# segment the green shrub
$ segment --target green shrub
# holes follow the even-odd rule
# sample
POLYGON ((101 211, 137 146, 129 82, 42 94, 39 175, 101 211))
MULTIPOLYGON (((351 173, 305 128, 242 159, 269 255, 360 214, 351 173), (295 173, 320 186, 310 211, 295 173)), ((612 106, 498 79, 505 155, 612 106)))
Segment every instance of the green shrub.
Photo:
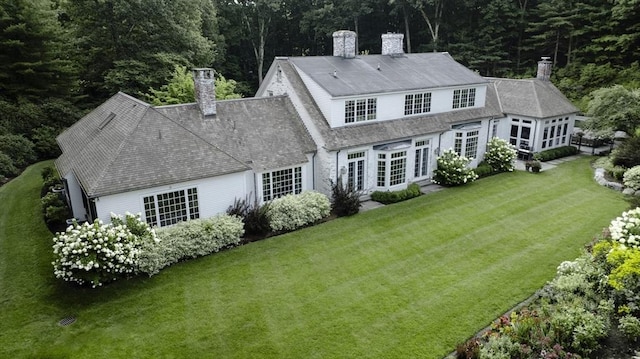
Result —
POLYGON ((44 216, 45 221, 49 226, 56 225, 62 225, 66 223, 66 219, 70 218, 71 214, 69 209, 61 194, 62 193, 58 193, 49 192, 45 196, 41 198, 41 205, 44 216))
POLYGON ((493 175, 497 173, 489 164, 483 161, 474 169, 475 173, 477 174, 479 178, 487 177, 493 175))
POLYGON ((616 180, 622 182, 624 173, 627 171, 627 168, 621 166, 617 166, 613 164, 611 156, 607 157, 601 158, 595 161, 594 166, 595 167, 603 168, 607 174, 607 175, 616 180))
POLYGON ((434 172, 433 182, 446 186, 456 186, 475 181, 478 177, 476 173, 471 169, 467 167, 471 160, 465 157, 459 155, 451 149, 444 151, 437 161, 437 168, 434 172))
POLYGON ((33 130, 32 137, 34 145, 34 149, 38 158, 42 160, 56 158, 62 153, 57 143, 56 138, 59 133, 58 129, 48 126, 41 126, 33 130))
POLYGON ((508 359, 520 357, 521 346, 519 342, 515 342, 508 336, 502 335, 504 336, 491 336, 480 350, 480 358, 487 359, 508 359))
POLYGON ((626 338, 631 341, 640 341, 640 319, 634 316, 630 315, 625 315, 620 318, 618 326, 619 330, 623 333, 626 338))
POLYGON ((593 312, 584 307, 583 303, 579 300, 573 303, 565 303, 556 307, 551 319, 551 323, 558 342, 570 348, 576 353, 587 355, 599 348, 599 344, 600 340, 606 337, 609 329, 608 315, 593 312))
POLYGON ((635 166, 629 169, 624 173, 623 178, 623 182, 626 187, 636 190, 640 190, 640 164, 639 166, 635 166))
MULTIPOLYGON (((487 150, 485 154, 484 159, 489 166, 496 172, 506 172, 513 171, 515 167, 515 160, 517 156, 517 152, 514 146, 507 141, 496 137, 494 137, 487 143, 487 150)), ((476 173, 482 177, 478 172, 476 168, 476 173)))
POLYGON ((34 144, 26 138, 20 135, 14 135, 10 134, 8 135, 0 135, 0 151, 8 155, 12 160, 14 165, 18 168, 23 168, 35 162, 37 158, 34 149, 34 144))
POLYGON ((243 223, 240 217, 224 214, 205 219, 198 219, 178 223, 174 226, 157 229, 157 241, 146 241, 142 243, 140 253, 137 259, 137 269, 151 276, 157 273, 164 268, 185 259, 201 257, 241 243, 240 239, 244 232, 243 223))
POLYGON ((344 186, 342 182, 341 176, 335 184, 331 180, 332 198, 332 212, 339 217, 350 216, 358 213, 360 209, 361 205, 360 197, 361 193, 353 188, 353 186, 344 186))
POLYGON ((535 154, 535 159, 543 162, 552 160, 577 154, 578 152, 577 148, 572 146, 562 146, 564 147, 559 147, 539 152, 535 154))
POLYGON ((16 176, 19 172, 18 168, 14 164, 12 159, 6 154, 0 151, 0 180, 4 177, 12 177, 16 176))
POLYGON ((406 189, 395 191, 374 191, 371 195, 371 200, 385 204, 390 204, 399 202, 420 196, 422 193, 419 185, 415 183, 410 183, 406 189))
POLYGON ((613 151, 611 155, 613 164, 619 166, 630 168, 635 166, 640 165, 640 136, 635 136, 626 139, 613 151))
POLYGON ((326 217, 330 214, 331 205, 329 199, 323 194, 317 192, 309 191, 295 195, 291 194, 273 200, 270 204, 268 215, 271 228, 274 232, 283 232, 292 231, 297 229, 314 223, 326 217))
POLYGON ((126 219, 113 215, 110 224, 103 224, 99 219, 93 223, 75 224, 67 228, 66 232, 57 234, 53 240, 54 261, 52 262, 55 276, 66 281, 75 282, 81 285, 87 284, 93 287, 101 286, 105 283, 129 276, 136 273, 137 262, 142 242, 155 242, 155 232, 137 216, 126 214, 126 219))

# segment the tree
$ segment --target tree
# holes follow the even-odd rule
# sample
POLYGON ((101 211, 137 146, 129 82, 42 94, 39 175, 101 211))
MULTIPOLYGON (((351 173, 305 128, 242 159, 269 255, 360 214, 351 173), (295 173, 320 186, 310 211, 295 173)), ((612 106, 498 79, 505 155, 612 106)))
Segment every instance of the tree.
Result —
POLYGON ((616 85, 612 87, 598 89, 592 93, 592 100, 589 102, 587 114, 592 117, 586 124, 588 129, 596 131, 616 130, 623 131, 630 135, 636 135, 638 129, 640 129, 640 89, 634 89, 630 90, 620 85, 616 85))
POLYGON ((427 25, 431 36, 433 53, 438 51, 440 35, 440 27, 442 22, 444 5, 446 1, 444 0, 411 0, 411 5, 419 11, 427 25))
POLYGON ((0 96, 12 101, 22 98, 30 101, 39 99, 43 97, 68 96, 76 84, 74 63, 68 56, 70 39, 64 31, 57 20, 57 14, 52 9, 53 4, 48 0, 3 0, 0 4, 0 67, 0 96))
MULTIPOLYGON (((185 66, 176 66, 171 78, 167 84, 161 86, 159 90, 149 88, 150 93, 145 94, 146 99, 152 104, 157 106, 162 105, 189 103, 195 102, 195 96, 194 83, 192 75, 185 66)), ((241 98, 241 95, 235 92, 237 83, 230 79, 228 80, 218 73, 215 80, 216 92, 216 99, 220 100, 241 98)))
POLYGON ((160 86, 169 75, 176 65, 192 67, 210 66, 217 56, 214 40, 203 35, 205 30, 211 37, 216 25, 211 23, 204 24, 203 19, 214 20, 213 8, 208 0, 176 0, 172 1, 154 0, 75 0, 68 3, 69 14, 78 42, 78 57, 85 71, 81 74, 86 93, 90 96, 99 99, 105 98, 117 91, 123 91, 135 95, 141 94, 150 87, 160 86))

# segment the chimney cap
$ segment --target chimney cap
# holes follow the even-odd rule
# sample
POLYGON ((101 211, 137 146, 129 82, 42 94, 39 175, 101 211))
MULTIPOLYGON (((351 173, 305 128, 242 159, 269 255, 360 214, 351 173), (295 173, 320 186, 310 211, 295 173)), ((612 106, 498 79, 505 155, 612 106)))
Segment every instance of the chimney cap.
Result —
POLYGON ((543 61, 550 61, 551 57, 547 56, 542 56, 541 59, 543 61))

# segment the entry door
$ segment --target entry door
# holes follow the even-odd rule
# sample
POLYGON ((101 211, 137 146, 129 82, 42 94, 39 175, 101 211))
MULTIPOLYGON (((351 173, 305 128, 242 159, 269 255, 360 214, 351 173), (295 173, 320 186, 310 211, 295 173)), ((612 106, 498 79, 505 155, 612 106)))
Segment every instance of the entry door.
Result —
POLYGON ((429 155, 430 149, 428 146, 428 141, 418 141, 416 144, 415 156, 414 177, 417 178, 423 178, 428 176, 429 164, 429 155))

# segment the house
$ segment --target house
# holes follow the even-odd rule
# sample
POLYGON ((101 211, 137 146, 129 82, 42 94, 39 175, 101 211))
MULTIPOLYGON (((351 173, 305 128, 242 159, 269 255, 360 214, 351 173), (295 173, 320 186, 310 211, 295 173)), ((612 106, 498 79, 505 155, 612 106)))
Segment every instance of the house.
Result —
POLYGON ((356 36, 351 30, 333 33, 334 56, 276 57, 254 98, 216 101, 212 69, 194 69, 197 103, 155 107, 122 93, 115 95, 60 135, 57 139, 63 153, 55 163, 66 184, 68 198, 75 218, 108 221, 110 213, 139 212, 148 223, 158 226, 170 225, 183 220, 209 216, 225 211, 237 198, 266 202, 285 194, 313 190, 330 194, 330 182, 341 178, 361 192, 402 189, 412 182, 428 181, 432 177, 438 155, 448 148, 473 159, 471 166, 477 165, 484 155, 487 141, 495 136, 507 139, 526 155, 546 149, 569 144, 577 109, 549 81, 551 65, 547 58, 539 62, 538 78, 522 80, 485 78, 458 63, 447 53, 403 54, 403 34, 383 34, 381 55, 357 55, 356 36))

